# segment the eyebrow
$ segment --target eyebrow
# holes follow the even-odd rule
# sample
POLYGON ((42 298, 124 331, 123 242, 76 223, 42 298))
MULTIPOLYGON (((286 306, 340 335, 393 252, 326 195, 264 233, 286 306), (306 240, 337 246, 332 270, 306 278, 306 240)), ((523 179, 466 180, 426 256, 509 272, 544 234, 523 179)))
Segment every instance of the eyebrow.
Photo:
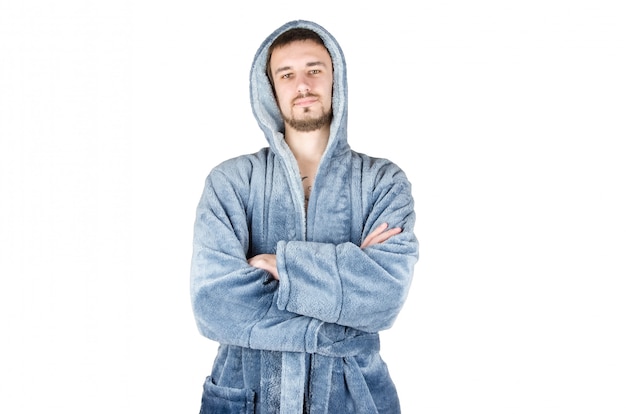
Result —
MULTIPOLYGON (((314 61, 312 62, 308 62, 304 65, 307 67, 321 66, 326 67, 325 63, 321 61, 314 61)), ((281 72, 287 71, 292 69, 292 66, 284 66, 276 69, 274 73, 276 75, 280 73, 281 72)))

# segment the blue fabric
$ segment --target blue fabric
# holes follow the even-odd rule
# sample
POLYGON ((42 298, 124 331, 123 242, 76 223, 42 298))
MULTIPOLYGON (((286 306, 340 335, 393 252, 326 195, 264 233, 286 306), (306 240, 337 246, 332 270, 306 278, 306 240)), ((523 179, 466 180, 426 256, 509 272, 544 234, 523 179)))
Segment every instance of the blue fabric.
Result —
POLYGON ((325 29, 314 22, 291 21, 275 31, 262 43, 255 56, 250 74, 250 95, 253 112, 269 145, 256 153, 244 155, 223 162, 209 172, 197 211, 194 233, 190 288, 193 311, 200 334, 221 344, 204 388, 201 412, 222 413, 325 413, 400 413, 400 407, 395 387, 379 352, 378 332, 392 326, 407 297, 418 256, 418 243, 414 233, 415 214, 410 182, 402 170, 389 160, 374 158, 351 150, 347 141, 347 86, 344 56, 337 42, 325 29), (283 138, 283 122, 265 72, 268 47, 279 34, 292 27, 307 27, 319 33, 331 55, 334 69, 333 118, 328 146, 322 158, 306 212, 298 165, 283 138), (280 281, 273 281, 265 271, 248 265, 247 259, 261 253, 276 254, 280 281), (363 239, 383 222, 404 230, 385 242, 361 249, 363 239))

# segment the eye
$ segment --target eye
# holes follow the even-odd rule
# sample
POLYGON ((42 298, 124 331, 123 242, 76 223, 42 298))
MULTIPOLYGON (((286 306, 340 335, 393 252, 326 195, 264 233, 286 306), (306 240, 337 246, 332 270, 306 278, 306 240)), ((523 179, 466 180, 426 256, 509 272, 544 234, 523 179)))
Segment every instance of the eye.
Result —
POLYGON ((283 73, 285 74, 281 75, 281 79, 288 79, 293 77, 293 74, 291 73, 283 73))
POLYGON ((310 73, 315 75, 316 74, 322 73, 320 72, 322 71, 318 69, 314 69, 310 71, 310 73))

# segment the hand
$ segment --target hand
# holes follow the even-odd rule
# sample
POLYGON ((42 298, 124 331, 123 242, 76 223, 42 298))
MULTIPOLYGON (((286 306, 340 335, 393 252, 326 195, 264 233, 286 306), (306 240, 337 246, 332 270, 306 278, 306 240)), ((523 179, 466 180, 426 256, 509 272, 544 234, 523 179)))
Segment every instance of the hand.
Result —
POLYGON ((398 234, 403 230, 399 227, 392 228, 387 230, 388 224, 384 223, 377 227, 374 231, 367 236, 361 245, 361 250, 372 245, 384 242, 394 235, 398 234))
POLYGON ((276 255, 272 254, 260 254, 255 256, 248 259, 248 264, 254 267, 268 271, 272 275, 275 280, 279 280, 276 262, 276 255))

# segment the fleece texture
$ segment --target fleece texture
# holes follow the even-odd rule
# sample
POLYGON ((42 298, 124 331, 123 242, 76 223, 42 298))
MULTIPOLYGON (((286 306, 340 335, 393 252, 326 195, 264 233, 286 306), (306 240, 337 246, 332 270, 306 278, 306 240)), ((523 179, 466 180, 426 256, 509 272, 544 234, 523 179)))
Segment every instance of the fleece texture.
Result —
POLYGON ((200 334, 220 344, 210 375, 205 380, 201 413, 312 414, 335 413, 400 413, 400 405, 394 384, 379 353, 379 332, 392 326, 407 297, 418 256, 418 243, 414 233, 415 214, 411 186, 404 172, 389 160, 371 157, 351 150, 347 140, 347 73, 343 52, 333 36, 315 22, 297 20, 285 24, 265 39, 255 55, 250 74, 250 96, 253 113, 269 145, 254 153, 227 160, 214 167, 207 177, 195 219, 190 289, 193 312, 200 334), (316 31, 322 38, 332 58, 334 78, 332 107, 333 117, 329 141, 319 167, 306 211, 298 165, 284 139, 284 125, 265 70, 268 47, 279 34, 293 27, 304 27, 316 31), (366 236, 383 222, 404 230, 385 242, 361 249, 360 245, 366 236), (280 281, 273 280, 266 271, 248 265, 247 259, 261 253, 276 254, 280 281))

